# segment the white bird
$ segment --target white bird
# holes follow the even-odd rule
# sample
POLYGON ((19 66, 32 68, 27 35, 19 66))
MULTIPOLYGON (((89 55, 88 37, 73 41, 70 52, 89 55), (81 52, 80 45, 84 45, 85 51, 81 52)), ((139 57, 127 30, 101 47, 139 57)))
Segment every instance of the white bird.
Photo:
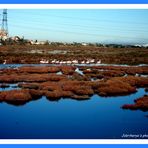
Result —
POLYGON ((81 61, 81 64, 85 64, 85 61, 81 61))
POLYGON ((55 59, 50 62, 54 64, 56 61, 55 59))
POLYGON ((96 64, 101 64, 101 60, 100 60, 96 62, 98 63, 96 64))
POLYGON ((55 61, 56 64, 59 64, 59 61, 55 61))
POLYGON ((85 70, 90 71, 92 70, 89 68, 85 70))
POLYGON ((67 64, 71 64, 72 62, 71 61, 67 61, 67 64))
POLYGON ((66 64, 66 61, 63 61, 63 64, 66 64))
POLYGON ((6 64, 7 60, 4 60, 3 64, 6 64))
POLYGON ((61 64, 63 64, 63 61, 58 62, 61 64))
POLYGON ((94 63, 95 61, 96 60, 92 59, 91 58, 90 63, 94 63))
POLYGON ((72 63, 74 64, 78 64, 78 60, 73 60, 72 63))
POLYGON ((91 62, 88 60, 87 59, 86 64, 89 64, 91 62))
POLYGON ((44 59, 43 58, 40 62, 40 63, 45 64, 49 63, 49 61, 44 59))

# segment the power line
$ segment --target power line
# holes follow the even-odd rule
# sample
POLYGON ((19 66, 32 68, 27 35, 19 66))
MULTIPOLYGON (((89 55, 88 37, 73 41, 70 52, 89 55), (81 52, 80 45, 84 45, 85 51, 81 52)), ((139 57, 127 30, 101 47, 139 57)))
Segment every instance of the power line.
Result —
MULTIPOLYGON (((55 17, 59 18, 77 19, 91 21, 92 20, 101 22, 100 21, 99 19, 89 18, 84 18, 67 16, 57 15, 48 14, 44 14, 45 17, 47 17, 47 19, 42 21, 41 22, 40 16, 42 17, 43 15, 39 14, 35 14, 33 13, 28 17, 26 13, 25 14, 26 16, 23 16, 23 19, 19 20, 17 25, 12 23, 13 22, 13 18, 10 18, 12 27, 20 28, 29 29, 33 30, 34 29, 42 31, 47 33, 48 31, 53 32, 60 32, 68 34, 84 35, 91 36, 115 38, 119 38, 134 39, 146 40, 146 38, 139 36, 136 37, 132 32, 140 32, 140 36, 142 32, 143 33, 146 33, 148 30, 142 30, 138 28, 134 29, 130 29, 122 28, 119 27, 118 23, 120 23, 123 21, 119 22, 118 21, 112 22, 118 25, 117 27, 108 25, 108 27, 103 26, 99 24, 99 28, 98 26, 94 26, 97 24, 92 24, 86 25, 85 23, 81 24, 71 24, 70 22, 66 23, 61 22, 55 23, 57 22, 51 22, 52 23, 48 24, 49 22, 47 21, 48 17, 53 16, 55 19, 55 17), (124 35, 125 32, 130 33, 131 37, 130 36, 122 35, 117 35, 122 32, 124 35), (110 31, 114 32, 114 35, 107 34, 111 32, 110 31), (70 29, 72 30, 67 30, 67 26, 72 28, 70 29), (104 35, 103 33, 102 35, 100 31, 105 31, 104 35), (27 22, 25 19, 25 17, 29 20, 27 22), (39 26, 41 27, 37 27, 37 23, 39 26), (94 32, 95 30, 95 33, 92 33, 92 31, 94 32), (50 27, 54 27, 55 28, 52 28, 50 27), (50 28, 49 28, 48 28, 49 25, 50 28), (98 31, 99 33, 96 32, 98 31), (60 28, 64 28, 62 29, 60 28), (38 20, 35 20, 36 19, 38 20), (56 29, 57 28, 59 29, 56 29), (65 31, 64 29, 65 28, 65 31), (77 31, 74 31, 75 30, 77 31)), ((101 21, 111 22, 114 20, 103 20, 101 21)), ((147 25, 142 23, 137 23, 138 24, 140 24, 147 25)), ((126 24, 125 20, 124 23, 126 24)), ((20 15, 22 14, 20 13, 19 13, 20 15)))
POLYGON ((128 33, 133 32, 138 33, 136 32, 140 33, 144 33, 148 32, 148 30, 146 27, 145 31, 143 28, 135 27, 136 28, 132 27, 130 30, 129 27, 123 26, 117 27, 108 25, 108 26, 99 25, 97 26, 92 26, 81 24, 73 24, 67 23, 57 22, 59 23, 55 22, 51 22, 49 26, 49 22, 47 23, 44 21, 32 21, 29 23, 28 23, 24 20, 23 19, 22 24, 29 25, 38 25, 54 27, 65 27, 65 28, 69 27, 73 29, 77 29, 89 31, 89 30, 92 31, 92 30, 95 31, 112 31, 125 32, 123 33, 127 32, 128 33))
MULTIPOLYGON (((86 17, 88 18, 81 17, 67 16, 60 15, 50 14, 44 14, 46 13, 42 14, 33 13, 30 15, 35 16, 39 17, 37 16, 43 17, 43 16, 47 17, 51 17, 51 16, 59 18, 64 18, 73 19, 82 20, 91 21, 100 22, 115 23, 130 24, 135 24, 133 25, 137 24, 144 25, 148 25, 142 22, 125 21, 126 20, 121 21, 123 20, 118 20, 104 19, 90 18, 86 17)), ((27 14, 27 13, 20 12, 20 13, 17 13, 21 15, 21 13, 27 15, 25 16, 28 17, 27 14)))
POLYGON ((28 30, 29 29, 41 30, 46 32, 47 34, 47 31, 60 32, 71 34, 82 35, 94 36, 101 37, 99 36, 104 37, 108 37, 115 38, 113 37, 118 38, 124 38, 135 39, 148 40, 146 38, 136 37, 135 36, 133 37, 126 36, 114 35, 109 35, 99 34, 89 33, 79 32, 67 31, 58 29, 54 29, 44 28, 33 26, 35 27, 31 27, 27 26, 29 27, 17 25, 13 25, 14 27, 19 28, 23 27, 23 28, 28 30))
MULTIPOLYGON (((130 30, 126 28, 122 28, 122 30, 120 26, 120 28, 114 27, 116 28, 110 27, 112 28, 107 27, 109 28, 101 26, 97 27, 93 27, 93 26, 76 24, 62 23, 61 22, 57 24, 58 23, 53 23, 53 22, 49 25, 51 26, 55 26, 53 27, 57 26, 61 27, 60 26, 68 27, 66 26, 74 27, 74 29, 79 28, 81 28, 81 30, 88 30, 101 31, 105 30, 106 32, 106 30, 111 31, 126 32, 141 32, 139 33, 145 32, 143 33, 148 32, 148 30, 131 29, 130 30)), ((47 23, 43 21, 44 22, 36 21, 32 20, 30 23, 30 25, 36 24, 34 25, 38 24, 44 26, 49 24, 45 24, 47 23)), ((28 26, 28 22, 26 22, 26 20, 23 20, 23 24, 27 24, 28 26)))

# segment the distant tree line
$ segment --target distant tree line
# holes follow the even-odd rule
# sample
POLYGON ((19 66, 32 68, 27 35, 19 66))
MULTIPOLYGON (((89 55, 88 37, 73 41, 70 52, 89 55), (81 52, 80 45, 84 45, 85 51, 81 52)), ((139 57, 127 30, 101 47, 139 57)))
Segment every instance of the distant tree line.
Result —
MULTIPOLYGON (((45 43, 41 45, 53 46, 73 46, 77 47, 86 46, 101 47, 114 48, 148 48, 148 46, 144 47, 144 46, 135 45, 131 45, 115 44, 109 44, 93 43, 83 43, 75 42, 71 43, 57 42, 49 42, 48 40, 44 42, 45 43)), ((23 38, 25 37, 21 38, 17 36, 13 37, 15 38, 8 38, 4 40, 2 39, 0 39, 0 45, 33 45, 30 40, 25 39, 23 38)), ((34 45, 39 45, 41 44, 35 44, 39 41, 35 40, 34 45)))

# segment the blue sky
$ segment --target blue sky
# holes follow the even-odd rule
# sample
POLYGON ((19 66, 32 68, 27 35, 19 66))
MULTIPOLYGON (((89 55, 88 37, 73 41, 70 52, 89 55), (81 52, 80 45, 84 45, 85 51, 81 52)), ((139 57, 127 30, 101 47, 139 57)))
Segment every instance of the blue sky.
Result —
MULTIPOLYGON (((136 9, 138 10, 116 9, 85 9, 87 10, 81 9, 71 9, 67 10, 59 9, 8 9, 8 20, 9 36, 13 36, 17 35, 21 37, 23 36, 28 39, 47 40, 51 41, 74 42, 89 42, 112 43, 127 43, 140 44, 144 44, 148 43, 148 10, 144 10, 136 9)), ((0 10, 1 15, 3 10, 0 10)))

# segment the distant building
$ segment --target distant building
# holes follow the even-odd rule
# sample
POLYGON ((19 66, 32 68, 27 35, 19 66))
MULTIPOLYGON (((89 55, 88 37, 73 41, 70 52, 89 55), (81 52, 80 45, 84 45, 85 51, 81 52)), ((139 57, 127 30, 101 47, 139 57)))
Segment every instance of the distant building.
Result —
POLYGON ((21 39, 20 38, 19 36, 15 36, 11 38, 13 39, 12 40, 17 42, 21 39))
POLYGON ((0 30, 0 39, 5 40, 9 39, 8 38, 8 35, 7 34, 4 30, 0 30))
POLYGON ((36 41, 30 40, 31 45, 45 45, 46 41, 36 41))
POLYGON ((148 47, 148 44, 144 44, 143 47, 148 47))
POLYGON ((89 44, 84 42, 82 43, 81 44, 81 45, 86 46, 89 44))
POLYGON ((137 44, 133 46, 137 47, 141 47, 143 46, 139 44, 137 44))

